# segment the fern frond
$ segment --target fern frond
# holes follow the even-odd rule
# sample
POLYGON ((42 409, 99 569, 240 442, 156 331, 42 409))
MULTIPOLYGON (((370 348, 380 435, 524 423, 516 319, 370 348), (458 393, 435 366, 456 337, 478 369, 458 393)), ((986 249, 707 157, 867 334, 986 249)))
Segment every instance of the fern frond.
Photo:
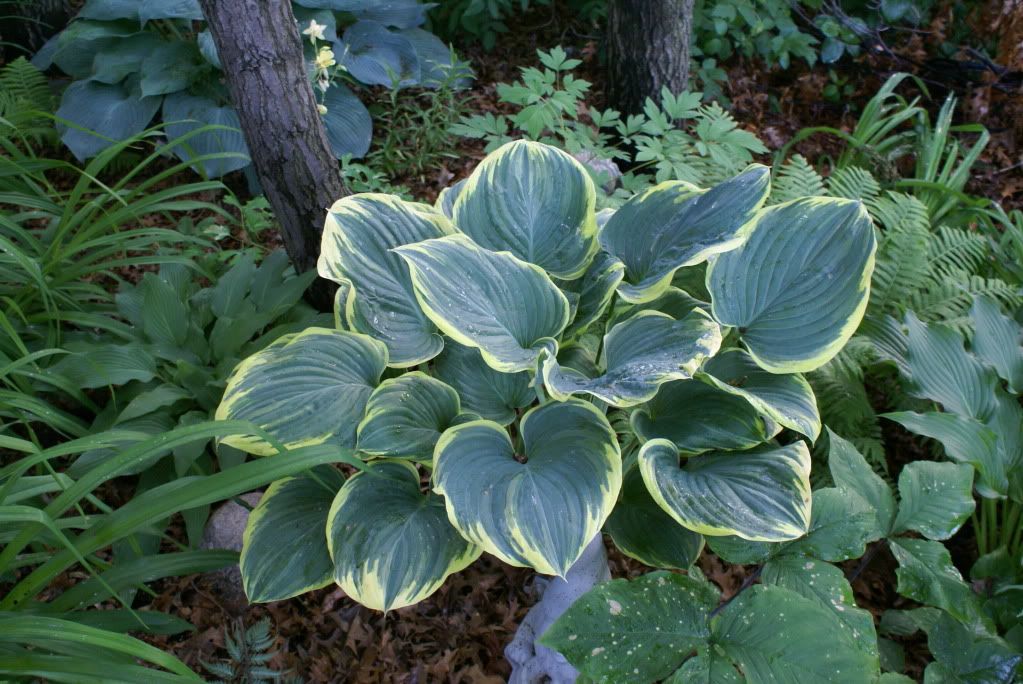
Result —
POLYGON ((900 315, 905 311, 905 303, 912 294, 926 287, 930 279, 929 251, 930 225, 926 207, 914 197, 900 193, 890 192, 874 201, 871 213, 882 227, 880 243, 878 247, 867 314, 867 319, 875 319, 886 313, 896 313, 900 315))
POLYGON ((909 308, 916 312, 921 321, 930 323, 935 322, 949 326, 965 336, 969 336, 972 326, 969 311, 975 296, 982 295, 995 299, 1008 310, 1015 310, 1023 301, 1020 289, 999 279, 966 274, 959 272, 941 278, 927 290, 916 293, 909 301, 909 308))
POLYGON ((25 106, 44 112, 52 112, 55 104, 55 98, 43 73, 22 56, 5 65, 0 72, 0 90, 25 106))
POLYGON ((880 184, 869 171, 857 166, 850 166, 836 169, 828 178, 828 189, 831 195, 849 199, 859 199, 869 204, 880 194, 881 190, 880 184))
POLYGON ((772 190, 768 201, 769 205, 777 204, 801 197, 810 196, 822 196, 827 194, 823 179, 804 156, 796 154, 778 168, 776 176, 773 181, 772 190))
POLYGON ((931 276, 936 281, 944 281, 949 279, 978 273, 981 265, 985 260, 987 252, 987 240, 981 235, 941 224, 933 234, 928 246, 928 256, 931 276))

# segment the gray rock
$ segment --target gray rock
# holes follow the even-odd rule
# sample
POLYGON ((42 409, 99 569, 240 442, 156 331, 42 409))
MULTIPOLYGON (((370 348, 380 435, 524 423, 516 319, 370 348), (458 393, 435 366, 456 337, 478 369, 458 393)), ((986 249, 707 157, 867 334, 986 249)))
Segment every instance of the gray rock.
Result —
MULTIPOLYGON (((243 545, 243 537, 250 511, 233 501, 228 501, 217 509, 210 517, 206 525, 200 547, 204 549, 224 549, 240 551, 243 545)), ((207 573, 213 583, 218 599, 226 609, 237 614, 243 613, 248 604, 242 585, 240 567, 235 565, 207 573)), ((259 503, 263 492, 255 491, 237 497, 254 507, 259 503)))
POLYGON ((619 181, 623 174, 618 166, 613 160, 601 158, 589 150, 584 150, 572 155, 576 160, 586 166, 600 178, 604 181, 602 188, 608 194, 612 193, 618 185, 619 181))

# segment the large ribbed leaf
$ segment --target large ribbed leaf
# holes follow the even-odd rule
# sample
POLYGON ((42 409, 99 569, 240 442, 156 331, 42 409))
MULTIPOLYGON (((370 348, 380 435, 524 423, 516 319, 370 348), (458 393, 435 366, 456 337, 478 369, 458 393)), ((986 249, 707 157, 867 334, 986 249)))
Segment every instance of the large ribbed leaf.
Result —
POLYGON ((625 280, 618 288, 619 294, 629 302, 647 302, 657 297, 667 289, 676 270, 706 260, 709 256, 737 248, 745 238, 748 225, 754 214, 764 203, 770 188, 770 170, 762 165, 752 165, 737 176, 706 191, 681 181, 665 182, 636 195, 617 210, 600 232, 602 247, 625 265, 625 280))
POLYGON ((916 601, 943 609, 964 622, 970 622, 977 618, 980 611, 979 602, 971 587, 963 581, 961 574, 952 562, 949 552, 941 542, 920 539, 892 538, 889 547, 899 564, 896 573, 899 593, 916 601))
POLYGON ((970 465, 925 461, 917 461, 906 464, 899 476, 899 489, 901 501, 893 532, 917 531, 929 539, 946 540, 955 534, 974 510, 975 506, 972 491, 973 469, 970 465))
POLYGON ((704 545, 702 536, 677 524, 652 498, 643 481, 639 468, 631 467, 624 476, 620 498, 604 527, 618 548, 624 553, 648 566, 667 569, 688 569, 698 558, 704 545))
POLYGON ((673 442, 682 454, 696 454, 714 450, 738 450, 752 448, 773 436, 753 405, 742 397, 722 391, 713 386, 694 380, 681 380, 662 385, 653 399, 645 406, 633 412, 631 416, 632 427, 643 442, 662 437, 673 442))
POLYGON ((668 381, 691 378, 706 358, 716 353, 721 343, 721 329, 704 311, 696 309, 680 321, 659 312, 644 312, 613 327, 605 336, 604 347, 606 369, 602 375, 591 379, 575 369, 561 366, 555 357, 548 355, 543 365, 544 384, 553 397, 563 400, 573 394, 588 393, 618 407, 633 406, 653 398, 660 386, 668 381))
POLYGON ((616 437, 605 416, 590 403, 575 401, 567 403, 550 403, 533 409, 521 419, 520 430, 526 462, 520 462, 506 430, 491 421, 475 421, 453 427, 443 435, 435 450, 434 490, 444 495, 450 519, 465 537, 511 565, 532 567, 542 573, 564 576, 605 521, 617 499, 621 484, 621 460, 616 437))
POLYGON ((668 288, 658 297, 641 305, 617 307, 609 317, 608 322, 609 328, 619 323, 634 317, 648 310, 658 311, 666 314, 676 319, 682 319, 697 307, 706 311, 710 309, 710 304, 694 297, 677 287, 672 286, 668 288))
POLYGON ((816 441, 821 430, 821 421, 815 397, 809 384, 801 375, 770 373, 761 369, 749 354, 739 349, 731 349, 723 352, 708 360, 695 378, 712 384, 720 389, 744 398, 761 412, 782 426, 800 433, 816 441))
POLYGON ((582 277, 572 281, 561 281, 557 283, 566 294, 579 297, 573 320, 563 334, 566 340, 574 338, 581 334, 604 314, 624 274, 624 266, 605 252, 601 251, 594 258, 582 277))
POLYGON ((367 403, 365 417, 359 425, 357 449, 361 452, 375 456, 404 457, 423 460, 432 458, 433 449, 441 434, 453 424, 460 411, 460 400, 455 390, 442 382, 416 371, 383 382, 374 390, 367 403))
POLYGON ((334 564, 334 578, 349 597, 370 608, 387 611, 419 602, 437 590, 449 575, 466 567, 480 555, 480 549, 465 541, 451 525, 445 513, 443 501, 436 494, 420 492, 420 479, 415 467, 406 462, 380 461, 369 464, 368 468, 349 479, 338 493, 330 509, 326 533, 329 552, 334 564))
POLYGON ((368 85, 398 86, 403 87, 417 84, 422 76, 416 49, 407 38, 390 30, 379 22, 370 20, 360 20, 348 27, 337 47, 338 62, 342 65, 359 81, 368 85))
POLYGON ((684 467, 679 466, 679 453, 673 442, 657 439, 646 443, 639 453, 639 463, 645 483, 656 501, 678 522, 689 529, 707 535, 734 535, 753 541, 783 541, 798 538, 807 532, 810 520, 810 453, 801 441, 782 447, 764 447, 746 452, 702 455, 688 460, 684 467))
MULTIPOLYGON (((386 366, 387 352, 383 344, 365 335, 321 328, 310 328, 300 333, 284 336, 239 364, 229 379, 222 401, 216 412, 216 420, 248 420, 261 427, 288 448, 331 442, 342 448, 355 446, 356 428, 363 415, 366 403, 386 366)), ((228 436, 222 442, 250 453, 265 455, 277 453, 272 446, 256 436, 228 436)))
POLYGON ((525 408, 534 401, 535 395, 528 372, 508 373, 497 372, 485 363, 478 349, 462 345, 448 339, 441 354, 434 360, 433 373, 441 380, 456 390, 461 400, 462 408, 503 425, 510 423, 515 419, 517 409, 525 408))
POLYGON ((715 317, 724 325, 736 327, 755 361, 766 370, 778 373, 805 372, 819 367, 836 355, 859 325, 867 304, 876 244, 870 217, 861 203, 849 200, 816 197, 796 200, 764 209, 757 216, 750 236, 741 247, 714 258, 706 276, 715 317))
POLYGON ((1011 391, 1016 394, 1023 394, 1023 348, 1020 344, 1021 338, 1021 328, 1017 323, 1002 313, 997 302, 987 297, 975 297, 970 314, 974 328, 973 351, 981 360, 994 368, 1002 379, 1006 380, 1011 391))
POLYGON ((868 503, 874 515, 876 526, 874 532, 878 537, 887 536, 891 531, 896 511, 896 502, 890 487, 881 477, 877 475, 863 457, 852 444, 834 433, 828 430, 829 447, 828 458, 828 466, 834 482, 837 487, 858 496, 868 503))
POLYGON ((361 158, 367 153, 372 140, 373 126, 371 115, 365 106, 351 90, 341 83, 333 83, 324 95, 323 105, 328 109, 323 116, 324 127, 333 153, 339 158, 349 154, 356 158, 361 158))
POLYGON ((535 370, 538 358, 544 349, 556 349, 556 338, 569 322, 569 302, 540 267, 522 261, 506 252, 492 252, 481 248, 464 235, 453 235, 404 246, 394 250, 409 263, 416 295, 421 307, 438 328, 459 343, 478 348, 487 364, 500 372, 535 370))
POLYGON ((278 601, 327 585, 332 580, 333 564, 326 547, 324 532, 331 503, 345 480, 339 470, 329 467, 320 467, 305 475, 286 478, 274 482, 266 491, 250 515, 246 526, 240 564, 243 587, 250 602, 278 601))
POLYGON ((486 157, 476 168, 458 195, 453 207, 453 223, 482 247, 496 251, 506 250, 523 260, 539 266, 553 276, 572 279, 582 275, 596 249, 595 190, 589 175, 581 164, 568 154, 551 146, 529 141, 514 141, 506 144, 486 157))
POLYGON ((337 201, 329 210, 323 232, 318 268, 319 275, 337 282, 351 284, 344 311, 349 327, 382 340, 389 350, 389 365, 400 367, 416 365, 437 355, 444 345, 436 327, 418 305, 407 265, 392 249, 445 235, 454 230, 447 219, 427 205, 405 201, 388 195, 366 193, 349 196, 337 201))
POLYGON ((243 168, 250 163, 249 150, 240 129, 240 121, 234 108, 228 105, 222 106, 209 98, 191 95, 183 91, 167 95, 163 103, 162 116, 169 139, 179 138, 205 126, 218 127, 195 134, 173 148, 175 153, 183 162, 209 155, 219 155, 196 162, 195 167, 210 177, 219 177, 229 172, 243 168))
POLYGON ((865 500, 842 489, 829 487, 815 490, 812 494, 812 513, 806 536, 778 547, 774 554, 807 556, 826 561, 837 562, 860 557, 865 553, 866 544, 881 538, 871 507, 865 500))
POLYGON ((60 106, 56 112, 61 140, 80 161, 94 156, 114 143, 122 141, 142 132, 153 118, 160 106, 161 97, 141 97, 128 91, 123 85, 98 83, 90 80, 79 80, 68 86, 63 93, 60 106), (75 126, 64 124, 60 120, 66 120, 75 126))

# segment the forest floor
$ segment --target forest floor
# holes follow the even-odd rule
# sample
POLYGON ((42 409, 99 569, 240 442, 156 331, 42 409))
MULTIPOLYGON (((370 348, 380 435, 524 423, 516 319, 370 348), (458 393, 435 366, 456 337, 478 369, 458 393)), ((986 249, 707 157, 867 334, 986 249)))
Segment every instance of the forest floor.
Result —
MULTIPOLYGON (((505 681, 510 671, 502 652, 534 599, 532 570, 508 567, 486 554, 464 571, 451 577, 437 593, 418 605, 384 614, 363 608, 332 586, 288 601, 252 606, 230 602, 211 576, 177 578, 162 582, 150 607, 175 614, 195 624, 196 633, 150 639, 201 671, 201 663, 224 658, 224 625, 239 619, 249 626, 265 616, 271 618, 280 651, 272 664, 309 682, 496 683, 505 681)), ((738 59, 728 66, 729 78, 725 88, 734 118, 776 151, 804 127, 826 125, 850 131, 866 103, 890 74, 906 70, 920 75, 929 93, 922 103, 935 113, 950 90, 961 98, 956 122, 980 122, 991 132, 992 139, 977 165, 968 190, 1000 201, 1006 209, 1023 207, 1023 177, 1018 140, 1023 133, 1020 105, 996 86, 981 64, 927 61, 926 41, 917 33, 899 53, 870 53, 840 67, 854 91, 839 103, 825 101, 821 95, 830 78, 827 66, 809 67, 801 62, 787 70, 767 69, 757 61, 738 59)), ((578 74, 593 83, 589 104, 604 108, 599 40, 594 27, 581 26, 564 12, 541 7, 518 17, 491 53, 472 46, 459 52, 470 61, 477 77, 466 97, 470 113, 505 111, 496 94, 496 83, 516 81, 519 66, 536 65, 536 50, 561 45, 583 61, 578 74)), ((882 547, 852 581, 857 603, 878 616, 886 609, 902 607, 904 600, 893 589, 895 559, 882 547)), ((431 174, 391 179, 408 186, 418 199, 432 201, 440 189, 469 174, 484 153, 481 141, 462 139, 451 157, 431 174)), ((706 551, 698 565, 729 597, 743 583, 746 570, 724 564, 706 551)), ((814 161, 842 149, 836 139, 821 135, 799 143, 794 150, 814 161)), ((965 570, 975 553, 968 525, 951 544, 953 554, 965 570)), ((614 577, 630 577, 646 571, 641 565, 622 556, 608 543, 614 577)), ((919 677, 927 650, 921 640, 905 642, 908 674, 919 677)), ((948 19, 939 15, 929 30, 939 35, 948 19)), ((900 461, 900 450, 913 450, 904 442, 893 449, 892 459, 900 461)), ((845 567, 850 576, 857 574, 857 560, 845 567)))

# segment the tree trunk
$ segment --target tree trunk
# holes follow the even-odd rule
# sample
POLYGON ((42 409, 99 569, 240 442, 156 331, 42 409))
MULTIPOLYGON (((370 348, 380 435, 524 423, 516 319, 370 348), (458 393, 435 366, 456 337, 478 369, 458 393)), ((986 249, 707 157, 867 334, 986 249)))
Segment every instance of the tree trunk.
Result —
POLYGON ((661 89, 666 86, 674 95, 688 88, 690 59, 690 43, 694 0, 609 0, 607 45, 609 65, 609 105, 626 114, 640 113, 647 97, 659 102, 661 89))
POLYGON ((348 193, 341 179, 338 163, 330 147, 307 74, 299 31, 289 0, 199 0, 222 63, 229 91, 236 108, 257 176, 280 224, 285 247, 297 272, 303 272, 315 267, 327 208, 336 200, 348 193))

